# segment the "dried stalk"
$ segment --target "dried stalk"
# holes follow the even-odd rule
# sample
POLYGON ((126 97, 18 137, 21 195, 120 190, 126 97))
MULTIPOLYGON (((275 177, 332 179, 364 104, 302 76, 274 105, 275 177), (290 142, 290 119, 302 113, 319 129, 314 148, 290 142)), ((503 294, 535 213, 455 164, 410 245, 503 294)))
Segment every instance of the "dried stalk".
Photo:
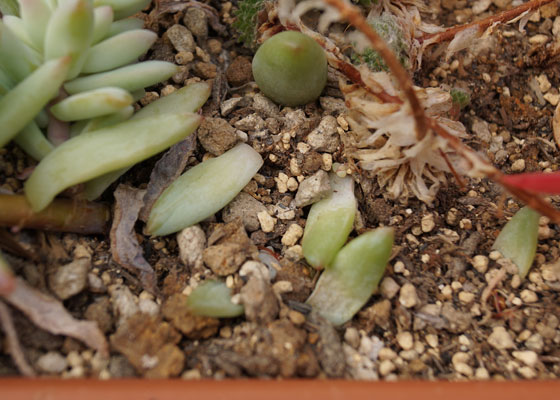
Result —
POLYGON ((44 210, 38 213, 34 213, 31 209, 25 197, 17 195, 0 195, 0 226, 14 227, 19 229, 26 228, 87 234, 94 234, 105 233, 108 227, 108 223, 110 216, 110 210, 106 205, 95 203, 65 199, 57 199, 44 210))
POLYGON ((478 27, 479 34, 481 34, 487 29, 495 25, 510 22, 525 13, 535 11, 542 6, 552 2, 555 0, 534 0, 509 10, 504 11, 496 15, 490 16, 481 20, 458 26, 446 29, 445 31, 434 33, 426 34, 417 39, 421 43, 428 40, 432 43, 439 43, 452 40, 460 32, 473 27, 478 27))
POLYGON ((8 351, 10 354, 14 363, 21 374, 27 377, 35 377, 36 375, 33 369, 26 360, 17 336, 17 334, 8 306, 1 301, 0 302, 0 324, 6 336, 8 351))
POLYGON ((425 137, 427 132, 427 126, 426 119, 423 108, 418 99, 414 91, 412 80, 392 51, 383 40, 368 23, 366 19, 363 17, 359 8, 351 5, 342 0, 323 0, 328 4, 336 8, 342 17, 346 19, 355 27, 367 37, 371 44, 373 49, 377 51, 382 57, 386 64, 397 80, 401 88, 405 94, 410 104, 416 125, 416 135, 419 141, 425 137))

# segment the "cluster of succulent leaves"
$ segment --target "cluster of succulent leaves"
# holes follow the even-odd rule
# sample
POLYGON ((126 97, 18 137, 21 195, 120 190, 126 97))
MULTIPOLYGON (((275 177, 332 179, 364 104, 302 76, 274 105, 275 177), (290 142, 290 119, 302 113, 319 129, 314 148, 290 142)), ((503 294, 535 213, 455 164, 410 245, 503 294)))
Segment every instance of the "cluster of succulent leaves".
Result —
MULTIPOLYGON (((144 95, 144 88, 166 80, 178 71, 177 65, 161 61, 138 62, 138 58, 148 50, 158 37, 154 32, 142 29, 143 20, 129 17, 147 6, 151 0, 16 0, 1 0, 0 7, 3 17, 0 23, 0 125, 0 148, 13 140, 28 154, 40 162, 24 188, 33 210, 41 211, 58 192, 74 184, 87 181, 111 171, 113 180, 119 176, 115 171, 132 165, 165 149, 183 138, 198 126, 199 118, 195 116, 178 115, 164 116, 162 112, 146 112, 143 121, 130 120, 134 111, 132 104, 144 95), (176 123, 163 135, 158 132, 164 121, 176 123), (146 144, 142 144, 136 136, 146 136, 146 144), (138 144, 130 148, 125 139, 138 144), (53 132, 63 133, 62 138, 56 137, 53 132), (147 133, 148 125, 156 130, 147 133), (49 195, 45 191, 45 185, 49 186, 49 195)), ((207 98, 208 88, 195 88, 198 101, 192 100, 192 111, 201 106, 207 98)), ((105 181, 105 188, 112 181, 105 181)))
MULTIPOLYGON (((408 55, 409 47, 406 41, 401 27, 395 17, 389 13, 385 12, 380 16, 372 16, 367 19, 372 28, 383 38, 402 65, 406 68, 409 64, 409 59, 408 55)), ((388 71, 388 68, 383 59, 378 52, 370 48, 366 48, 361 52, 354 51, 351 55, 352 62, 357 65, 365 64, 373 71, 388 71)))
POLYGON ((238 2, 238 8, 235 14, 236 19, 232 26, 239 32, 239 41, 249 48, 254 48, 256 40, 257 20, 258 14, 264 7, 264 5, 267 0, 243 0, 238 2))
POLYGON ((460 109, 462 109, 467 106, 470 102, 470 96, 469 92, 463 89, 459 88, 453 88, 450 92, 453 104, 457 105, 460 109))

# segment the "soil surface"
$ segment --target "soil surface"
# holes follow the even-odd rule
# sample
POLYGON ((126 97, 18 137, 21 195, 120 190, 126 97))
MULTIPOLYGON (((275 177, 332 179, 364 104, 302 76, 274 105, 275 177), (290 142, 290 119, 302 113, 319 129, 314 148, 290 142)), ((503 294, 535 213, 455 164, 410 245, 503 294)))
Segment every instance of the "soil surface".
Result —
MULTIPOLYGON (((335 81, 330 81, 320 100, 301 108, 281 108, 260 94, 251 74, 251 51, 238 45, 232 25, 235 2, 206 1, 216 12, 216 17, 186 1, 163 15, 142 14, 147 26, 161 36, 146 58, 178 62, 183 70, 167 83, 150 89, 139 105, 143 105, 192 81, 212 81, 212 96, 202 110, 205 119, 198 131, 196 147, 186 164, 191 167, 211 155, 220 155, 239 141, 246 141, 261 154, 266 164, 231 204, 211 218, 177 235, 154 238, 142 235, 143 223, 136 224, 136 235, 148 263, 156 270, 158 295, 144 291, 137 275, 117 264, 111 254, 109 236, 85 236, 25 230, 10 235, 37 255, 38 263, 7 254, 15 272, 41 291, 63 300, 64 306, 75 318, 96 321, 110 345, 110 358, 105 358, 76 340, 41 330, 15 309, 10 309, 25 357, 37 374, 70 377, 118 378, 135 376, 184 378, 291 377, 399 380, 404 379, 548 379, 560 376, 560 230, 542 217, 536 259, 526 280, 517 276, 515 266, 490 248, 504 224, 522 205, 487 179, 466 179, 464 188, 451 176, 431 207, 415 199, 396 201, 386 199, 375 181, 365 180, 355 188, 360 207, 355 230, 360 232, 383 225, 395 227, 394 253, 379 289, 352 321, 336 329, 305 305, 318 274, 303 261, 300 240, 310 206, 296 207, 296 195, 304 179, 346 161, 339 136, 347 130, 343 98, 335 81), (244 299, 246 316, 232 319, 218 319, 193 316, 185 306, 186 298, 202 280, 220 278, 244 299), (246 262, 261 258, 269 267, 263 275, 246 262)), ((560 13, 555 3, 530 18, 524 35, 514 26, 498 27, 477 55, 462 50, 446 62, 436 50, 425 55, 422 70, 413 77, 419 87, 461 87, 471 93, 471 103, 457 116, 471 134, 465 141, 504 172, 558 170, 559 160, 550 121, 560 98, 560 75, 556 43, 559 39, 560 13)), ((509 1, 475 2, 445 0, 432 2, 435 12, 424 17, 447 27, 487 16, 509 7, 509 1)), ((0 151, 0 189, 10 192, 21 193, 24 171, 34 164, 13 144, 0 151)), ((133 168, 118 182, 137 188, 145 188, 158 156, 133 168)), ((5 347, 0 350, 0 376, 19 374, 5 347)), ((101 200, 113 205, 116 184, 105 193, 101 200)))

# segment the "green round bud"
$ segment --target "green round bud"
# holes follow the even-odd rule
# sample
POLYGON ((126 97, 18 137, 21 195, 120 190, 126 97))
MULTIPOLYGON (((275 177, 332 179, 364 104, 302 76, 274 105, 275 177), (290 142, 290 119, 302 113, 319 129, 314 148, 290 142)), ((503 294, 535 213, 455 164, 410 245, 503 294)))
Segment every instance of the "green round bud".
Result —
POLYGON ((327 60, 324 50, 311 38, 299 32, 293 31, 286 31, 275 35, 264 42, 257 51, 253 59, 252 66, 253 76, 263 94, 280 104, 288 106, 294 106, 306 104, 317 99, 326 85, 327 75, 327 60))

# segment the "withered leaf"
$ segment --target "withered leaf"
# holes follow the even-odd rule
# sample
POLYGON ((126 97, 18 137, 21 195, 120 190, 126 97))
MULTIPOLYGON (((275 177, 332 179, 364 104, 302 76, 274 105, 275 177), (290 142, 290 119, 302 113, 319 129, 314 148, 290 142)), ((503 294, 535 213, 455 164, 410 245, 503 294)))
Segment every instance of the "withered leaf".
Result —
POLYGON ((142 249, 137 240, 134 228, 140 210, 143 205, 143 198, 146 190, 136 189, 122 184, 117 187, 114 194, 116 202, 113 223, 110 234, 111 244, 111 251, 114 261, 124 268, 136 274, 139 274, 143 288, 153 293, 157 292, 155 272, 149 263, 144 259, 142 249))
POLYGON ((143 200, 144 204, 139 214, 139 220, 147 222, 149 215, 154 204, 163 191, 178 177, 180 176, 186 166, 189 158, 193 153, 196 148, 196 135, 192 134, 184 140, 172 146, 162 157, 156 164, 151 174, 149 182, 143 200))
POLYGON ((552 121, 553 133, 554 139, 559 149, 560 147, 560 103, 556 108, 553 117, 552 121))
POLYGON ((108 356, 108 344, 104 336, 95 322, 78 320, 70 315, 61 302, 43 293, 28 285, 24 280, 17 277, 15 289, 9 294, 4 296, 4 299, 13 306, 22 312, 37 326, 53 334, 59 334, 69 336, 79 340, 98 351, 104 357, 108 356))

